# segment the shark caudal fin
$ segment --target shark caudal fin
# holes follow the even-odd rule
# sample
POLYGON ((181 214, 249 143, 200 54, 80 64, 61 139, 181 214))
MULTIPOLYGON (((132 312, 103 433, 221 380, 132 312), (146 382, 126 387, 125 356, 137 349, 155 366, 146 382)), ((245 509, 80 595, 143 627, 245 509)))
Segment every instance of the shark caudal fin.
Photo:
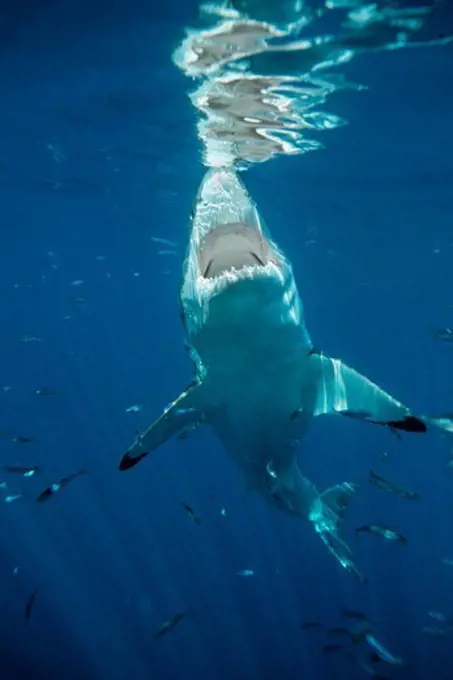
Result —
POLYGON ((313 523, 316 531, 329 550, 344 568, 355 575, 361 583, 367 582, 355 564, 352 553, 342 535, 342 524, 346 510, 359 485, 346 482, 327 489, 314 500, 308 517, 313 523))
POLYGON ((421 433, 427 430, 425 417, 415 417, 408 408, 365 377, 339 360, 330 357, 322 353, 312 353, 309 357, 308 371, 312 384, 317 385, 312 408, 313 415, 336 413, 398 430, 421 433))
POLYGON ((359 485, 351 483, 343 483, 330 488, 320 494, 313 483, 302 475, 295 461, 291 466, 278 469, 272 460, 266 465, 268 492, 267 499, 281 509, 297 516, 308 518, 313 524, 316 532, 329 550, 345 569, 351 572, 362 582, 366 580, 355 565, 352 554, 342 535, 342 524, 346 510, 359 485))

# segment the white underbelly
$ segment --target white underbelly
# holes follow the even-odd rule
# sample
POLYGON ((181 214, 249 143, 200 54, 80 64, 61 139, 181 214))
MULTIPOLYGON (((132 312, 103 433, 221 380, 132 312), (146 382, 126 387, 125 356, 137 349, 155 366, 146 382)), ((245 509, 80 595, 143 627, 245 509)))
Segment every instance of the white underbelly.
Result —
POLYGON ((300 411, 300 391, 292 371, 288 370, 283 373, 264 371, 258 374, 249 373, 236 380, 231 376, 229 380, 218 386, 219 407, 212 424, 226 451, 243 471, 264 471, 269 462, 283 466, 290 463, 297 452, 300 439, 308 425, 308 415, 300 411))

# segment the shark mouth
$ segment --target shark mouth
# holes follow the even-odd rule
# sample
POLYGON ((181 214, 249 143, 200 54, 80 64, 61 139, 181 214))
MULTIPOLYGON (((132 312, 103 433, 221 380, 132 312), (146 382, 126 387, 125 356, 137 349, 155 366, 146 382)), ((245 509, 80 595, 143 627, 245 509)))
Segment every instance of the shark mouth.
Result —
POLYGON ((245 269, 258 269, 265 268, 270 261, 268 244, 263 236, 257 228, 240 222, 221 225, 216 227, 206 234, 199 245, 198 254, 198 263, 201 275, 205 279, 216 279, 229 272, 245 269))

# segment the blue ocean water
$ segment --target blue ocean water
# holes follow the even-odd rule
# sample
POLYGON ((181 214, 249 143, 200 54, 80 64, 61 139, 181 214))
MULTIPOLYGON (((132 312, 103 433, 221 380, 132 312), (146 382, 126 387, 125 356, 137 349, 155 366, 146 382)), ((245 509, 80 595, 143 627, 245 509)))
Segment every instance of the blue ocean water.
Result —
MULTIPOLYGON (((379 674, 395 678, 445 680, 453 677, 452 632, 437 637, 424 632, 433 609, 453 618, 453 567, 441 561, 453 557, 453 478, 447 464, 452 442, 438 431, 395 438, 385 429, 348 419, 320 417, 302 442, 299 465, 320 489, 346 480, 364 483, 348 512, 344 528, 355 557, 370 583, 361 586, 333 560, 308 524, 276 511, 255 494, 245 494, 234 467, 211 432, 202 428, 183 441, 171 440, 134 470, 120 475, 117 464, 138 430, 148 425, 193 377, 179 316, 178 293, 191 207, 204 172, 189 91, 193 84, 173 64, 170 56, 198 11, 198 2, 18 2, 4 10, 0 25, 0 185, 2 212, 0 263, 1 354, 0 359, 0 465, 40 466, 32 477, 2 473, 0 516, 0 677, 5 680, 190 678, 266 680, 360 678, 370 674, 346 654, 323 654, 328 629, 346 624, 339 611, 345 607, 367 613, 377 637, 405 666, 379 665, 379 674), (382 492, 365 482, 370 469, 419 493, 420 501, 410 502, 382 492), (357 525, 386 523, 408 537, 406 547, 355 533, 357 525), (80 470, 87 471, 45 503, 36 502, 43 489, 80 470), (154 631, 178 612, 189 613, 169 634, 155 640, 154 631), (301 630, 304 621, 320 621, 326 629, 301 630), (193 523, 181 503, 191 506, 202 524, 193 523), (38 588, 28 619, 25 608, 38 588), (171 240, 176 246, 160 244, 151 237, 171 240)), ((453 44, 365 54, 341 68, 348 78, 367 85, 367 91, 337 91, 328 108, 349 121, 347 126, 321 133, 325 149, 294 158, 282 157, 250 168, 242 177, 272 232, 292 261, 314 344, 349 363, 420 413, 452 412, 453 347, 435 337, 436 329, 453 325, 453 253, 453 44)), ((441 31, 452 31, 451 11, 443 12, 441 31)))

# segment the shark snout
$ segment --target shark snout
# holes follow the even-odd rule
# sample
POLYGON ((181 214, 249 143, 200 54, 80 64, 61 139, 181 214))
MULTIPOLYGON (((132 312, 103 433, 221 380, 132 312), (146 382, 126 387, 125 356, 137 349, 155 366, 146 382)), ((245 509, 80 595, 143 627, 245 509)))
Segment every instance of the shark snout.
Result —
POLYGON ((215 278, 230 270, 239 270, 245 267, 265 267, 269 260, 269 246, 263 234, 255 227, 239 222, 220 225, 208 232, 200 242, 198 252, 198 262, 201 275, 205 278, 215 278))

